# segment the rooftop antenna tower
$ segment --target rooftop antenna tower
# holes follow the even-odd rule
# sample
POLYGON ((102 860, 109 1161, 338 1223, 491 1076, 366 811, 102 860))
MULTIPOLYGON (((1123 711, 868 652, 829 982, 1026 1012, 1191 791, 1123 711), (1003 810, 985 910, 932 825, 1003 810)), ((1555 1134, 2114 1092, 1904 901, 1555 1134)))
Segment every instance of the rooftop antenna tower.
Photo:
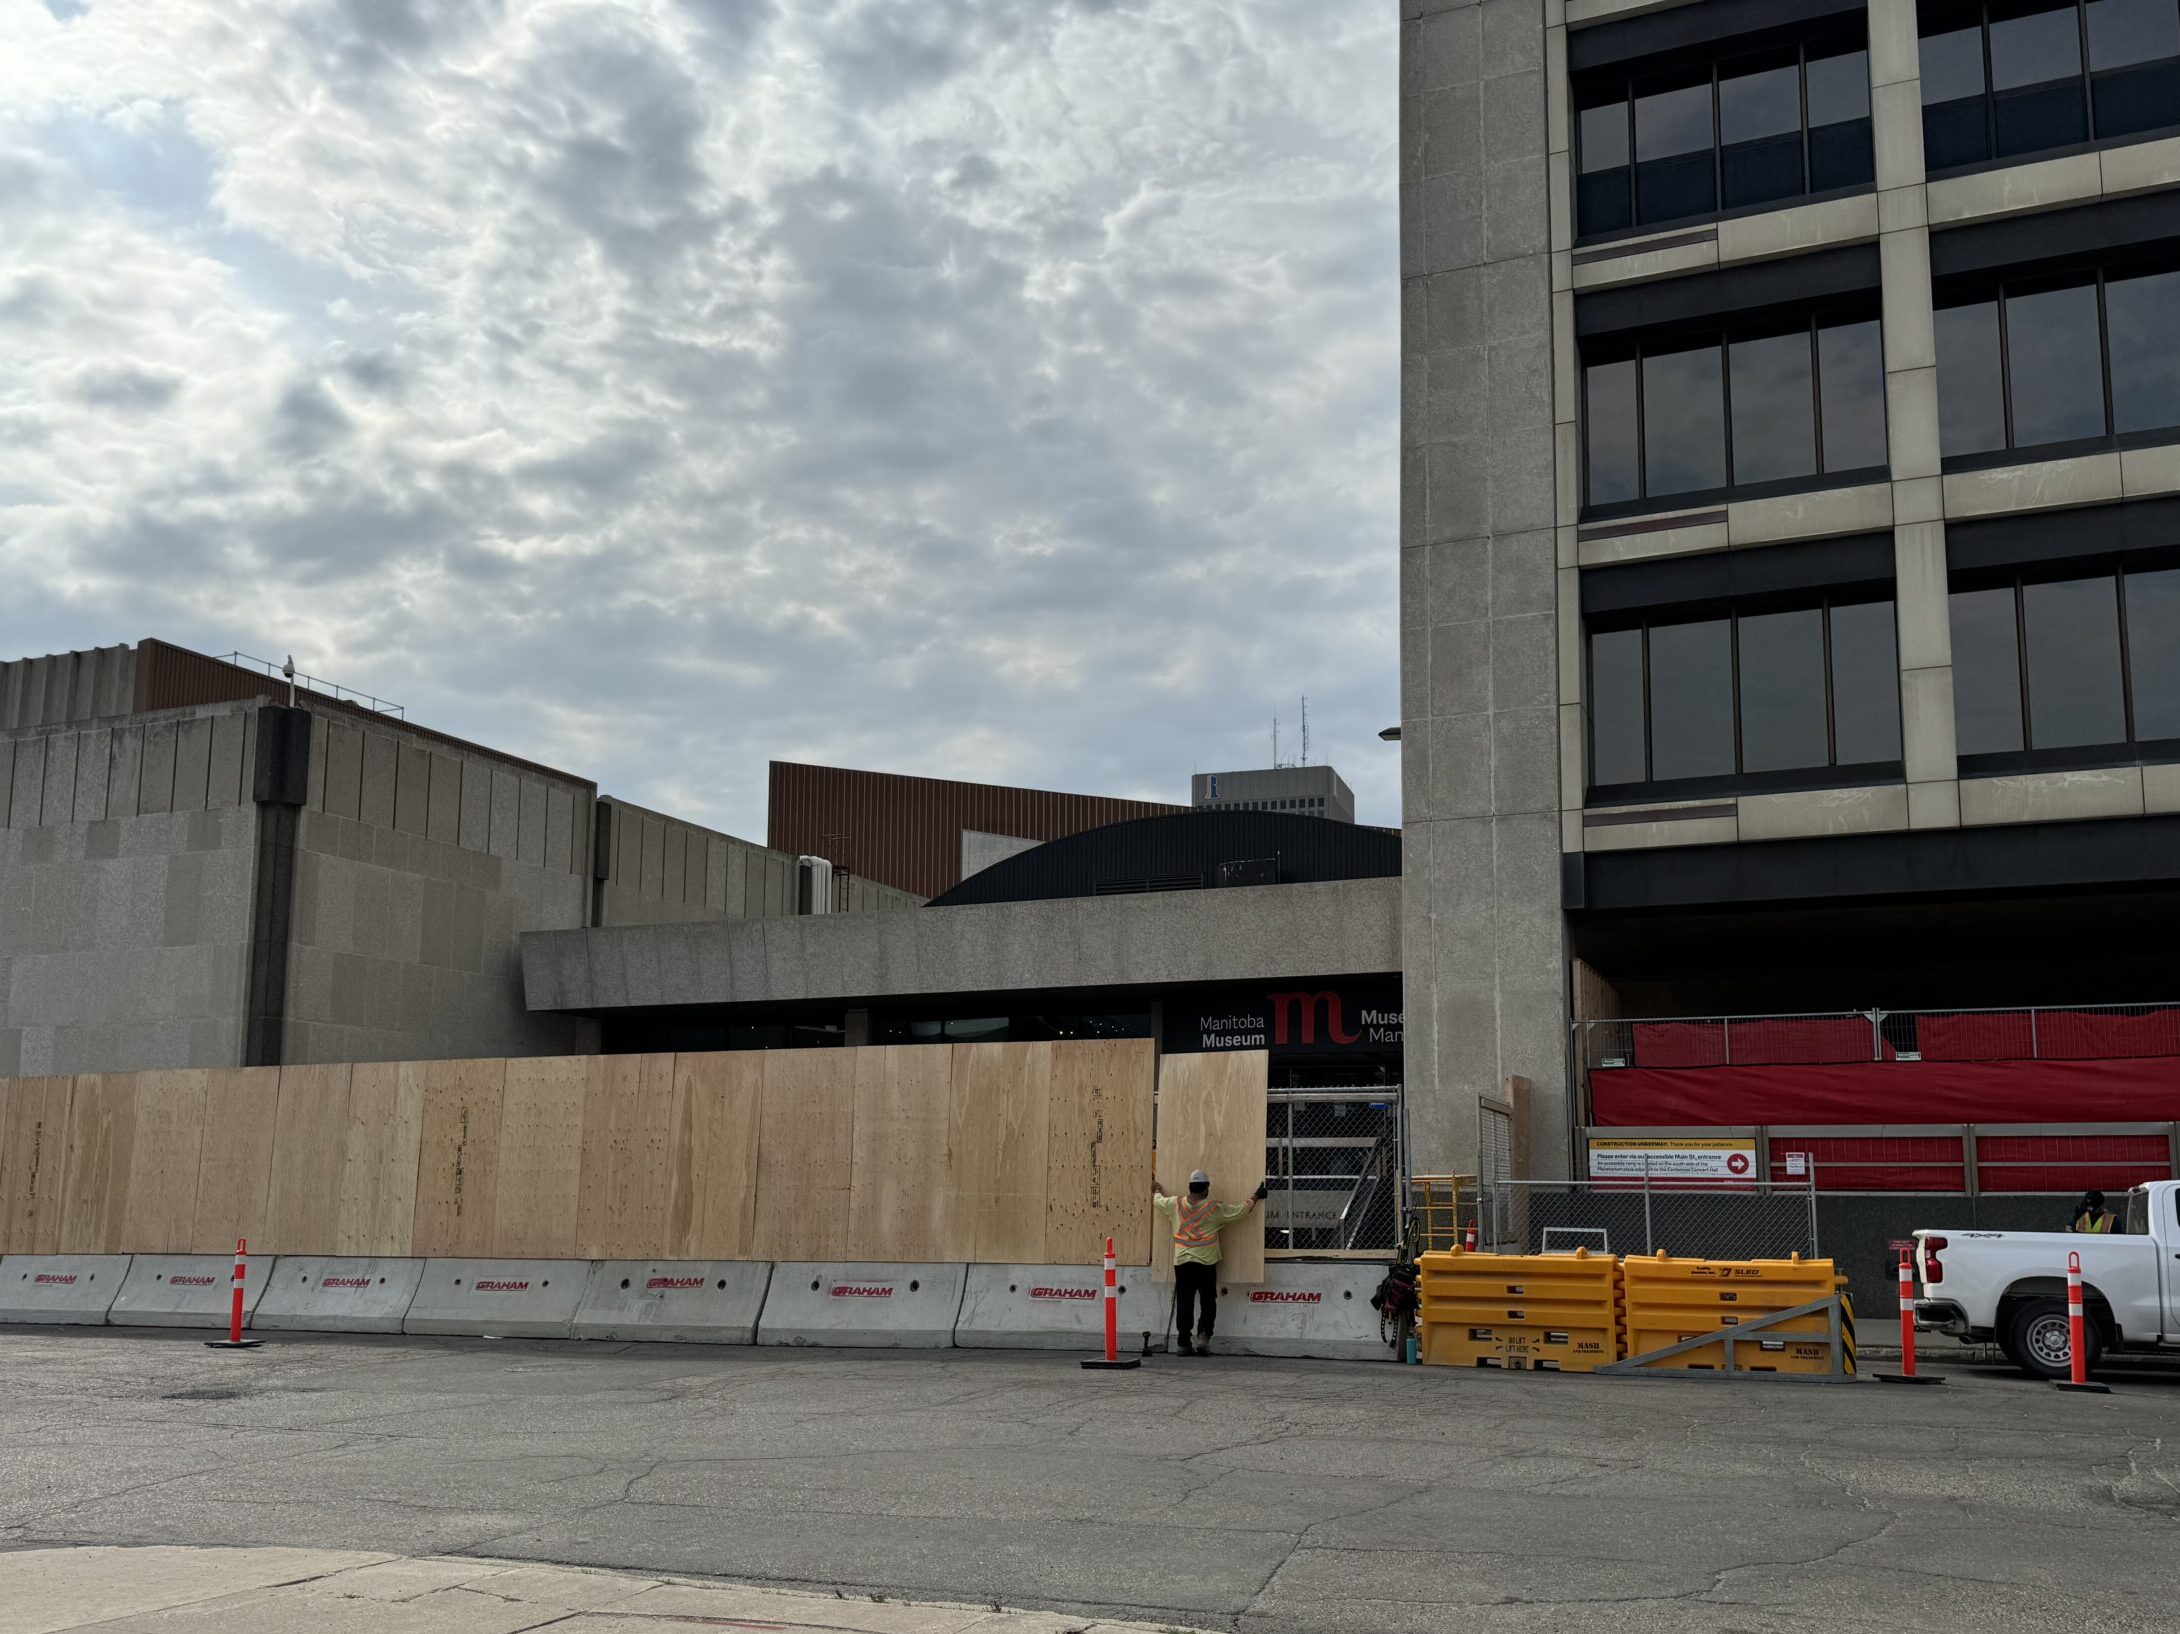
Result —
POLYGON ((1309 733, 1306 694, 1301 699, 1301 723, 1300 727, 1301 743, 1299 764, 1306 767, 1309 763, 1309 733))

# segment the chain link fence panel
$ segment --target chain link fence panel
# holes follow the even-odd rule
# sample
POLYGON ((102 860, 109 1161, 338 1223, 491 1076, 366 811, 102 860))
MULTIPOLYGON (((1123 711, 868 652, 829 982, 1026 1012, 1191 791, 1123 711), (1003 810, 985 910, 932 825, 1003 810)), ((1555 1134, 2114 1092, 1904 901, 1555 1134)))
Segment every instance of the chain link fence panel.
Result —
POLYGON ((1402 1121, 1399 1091, 1380 1086, 1345 1089, 1271 1090, 1268 1108, 1266 1238, 1268 1252, 1301 1255, 1349 1253, 1388 1254, 1399 1243, 1402 1121))
POLYGON ((1488 1182, 1477 1186, 1478 1248, 1506 1254, 1571 1253, 1580 1248, 1617 1255, 1666 1253, 1674 1257, 1734 1260, 1819 1257, 1816 1193, 1807 1181, 1714 1183, 1613 1180, 1488 1182))

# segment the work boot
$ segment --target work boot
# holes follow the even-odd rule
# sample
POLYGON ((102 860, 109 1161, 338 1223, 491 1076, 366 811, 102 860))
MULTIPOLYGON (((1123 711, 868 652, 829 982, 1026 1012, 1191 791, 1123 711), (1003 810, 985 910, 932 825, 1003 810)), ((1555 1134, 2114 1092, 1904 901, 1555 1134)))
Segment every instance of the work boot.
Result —
POLYGON ((1207 1333, 1199 1333, 1195 1343, 1195 1353, 1204 1356, 1209 1356, 1213 1353, 1212 1348, 1211 1335, 1207 1333))
POLYGON ((1196 1353, 1190 1339, 1184 1335, 1178 1338, 1177 1343, 1178 1354, 1188 1356, 1196 1353))

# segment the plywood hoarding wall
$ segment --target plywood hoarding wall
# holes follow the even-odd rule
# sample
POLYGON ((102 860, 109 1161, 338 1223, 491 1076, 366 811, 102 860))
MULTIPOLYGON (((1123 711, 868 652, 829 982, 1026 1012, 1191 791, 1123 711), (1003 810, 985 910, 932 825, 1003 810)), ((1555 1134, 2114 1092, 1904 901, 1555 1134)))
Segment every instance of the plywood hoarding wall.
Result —
MULTIPOLYGON (((1155 1054, 1149 1041, 1131 1040, 196 1070, 0 1080, 0 1253, 224 1253, 245 1236, 255 1252, 399 1257, 741 1259, 1096 1264, 1110 1235, 1124 1264, 1150 1258, 1149 1190, 1155 1054)), ((1262 1057, 1254 1067, 1261 1165, 1262 1057)))

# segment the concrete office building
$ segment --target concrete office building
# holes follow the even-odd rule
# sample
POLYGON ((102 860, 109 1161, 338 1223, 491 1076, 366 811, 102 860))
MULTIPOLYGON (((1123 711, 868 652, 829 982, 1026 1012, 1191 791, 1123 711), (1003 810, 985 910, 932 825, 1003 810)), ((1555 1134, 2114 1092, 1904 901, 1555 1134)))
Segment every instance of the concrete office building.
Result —
MULTIPOLYGON (((595 1031, 580 1019, 531 1013, 521 997, 519 938, 526 931, 605 924, 777 919, 805 910, 801 860, 605 798, 587 780, 448 737, 384 711, 303 689, 291 711, 284 681, 148 639, 136 645, 0 663, 0 1076, 276 1063, 556 1053, 595 1048, 595 1031)), ((853 880, 824 905, 845 912, 913 906, 920 898, 853 880)))
MULTIPOLYGON (((1580 1161, 1569 1132, 1594 1113, 1569 1025, 1591 1018, 1851 1012, 1875 1021, 1877 1059, 1916 1057, 1913 1011, 2171 1001, 2170 917, 2180 885, 2180 167, 2180 7, 2172 0, 1970 0, 1404 0, 1401 56, 1403 964, 1410 1024, 1406 1061, 1418 1168, 1471 1168, 1478 1099, 1515 1074, 1536 1084, 1540 1173, 1580 1161)), ((1913 1118, 1917 1080, 1894 1079, 1886 1124, 1913 1118)))
POLYGON ((1256 770, 1194 774, 1191 787, 1191 805, 1196 809, 1289 811, 1345 823, 1354 822, 1353 791, 1330 765, 1298 765, 1256 770))

